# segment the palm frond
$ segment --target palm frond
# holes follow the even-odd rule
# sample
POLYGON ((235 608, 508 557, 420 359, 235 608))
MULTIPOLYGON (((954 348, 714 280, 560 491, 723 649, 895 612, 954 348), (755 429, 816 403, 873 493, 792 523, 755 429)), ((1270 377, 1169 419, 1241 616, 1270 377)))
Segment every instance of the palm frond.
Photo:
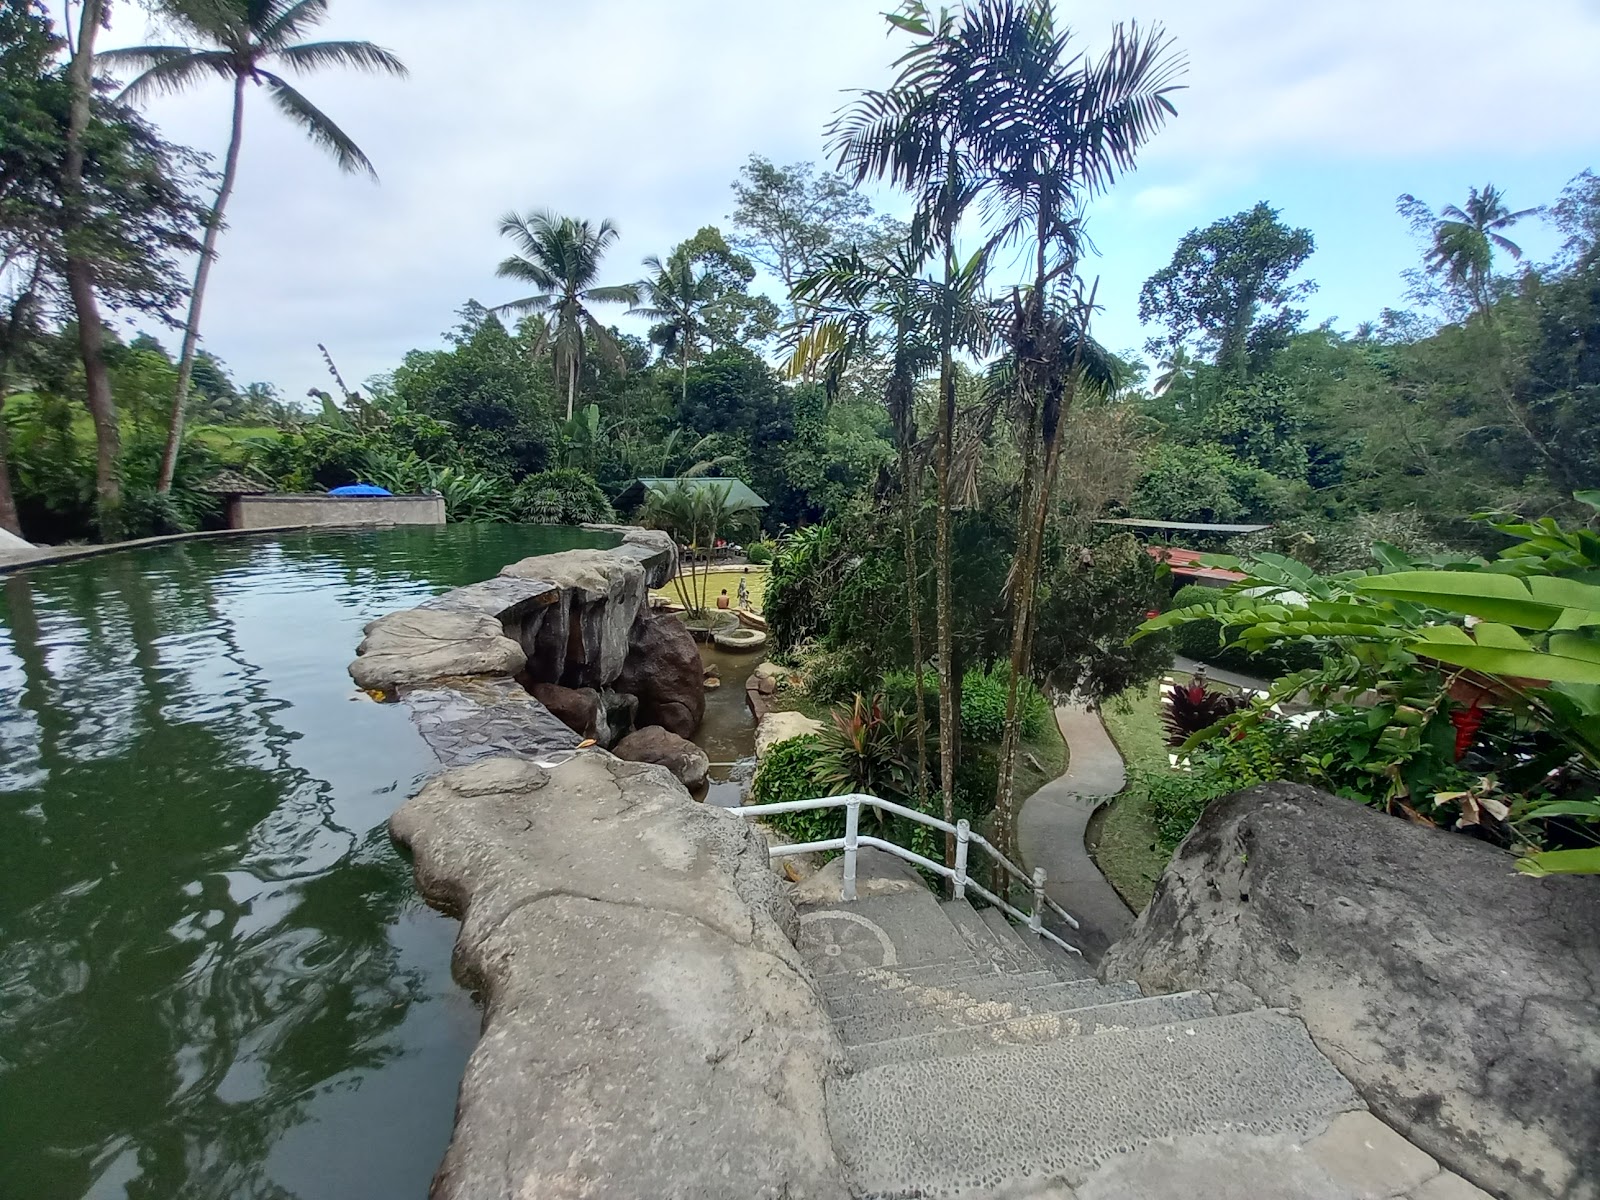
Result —
POLYGON ((257 43, 275 52, 287 46, 307 31, 321 24, 329 14, 329 0, 271 0, 256 13, 251 23, 257 43))
POLYGON ((556 295, 545 293, 507 302, 493 307, 489 311, 496 313, 504 312, 517 313, 546 314, 554 311, 556 307, 556 295))
POLYGON ((143 46, 109 50, 96 55, 96 61, 113 69, 124 66, 144 69, 120 92, 119 101, 132 104, 156 95, 180 94, 208 76, 230 81, 235 77, 234 59, 226 51, 197 51, 185 47, 143 46))
POLYGON ((597 303, 606 303, 635 304, 639 302, 640 294, 638 286, 634 284, 624 284, 593 287, 584 290, 583 295, 586 302, 597 303))
POLYGON ((351 173, 364 173, 376 182, 378 174, 367 156, 342 129, 281 77, 270 72, 257 71, 264 80, 275 104, 283 114, 302 128, 311 141, 331 153, 342 170, 351 173))
POLYGON ((401 78, 409 77, 409 70, 392 52, 367 41, 325 41, 287 46, 278 51, 276 57, 298 71, 306 73, 329 67, 345 67, 376 74, 385 73, 401 78))
POLYGON ((550 294, 544 298, 550 301, 561 288, 561 281, 550 272, 541 264, 520 256, 513 255, 501 261, 496 271, 497 277, 517 280, 530 283, 550 294))

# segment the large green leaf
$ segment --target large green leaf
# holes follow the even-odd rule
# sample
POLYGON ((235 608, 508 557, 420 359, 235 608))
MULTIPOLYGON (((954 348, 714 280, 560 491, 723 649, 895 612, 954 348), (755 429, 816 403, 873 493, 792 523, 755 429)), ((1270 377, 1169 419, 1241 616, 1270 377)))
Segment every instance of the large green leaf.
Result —
POLYGON ((1517 859, 1516 868, 1523 873, 1535 877, 1544 877, 1557 874, 1600 874, 1600 848, 1551 851, 1535 854, 1517 859))
POLYGON ((1524 629, 1545 630, 1554 627, 1569 609, 1600 612, 1600 588, 1550 577, 1534 577, 1529 580, 1483 571, 1419 571, 1367 577, 1352 583, 1359 592, 1410 601, 1448 612, 1470 615, 1524 629))
MULTIPOLYGON (((1439 626, 1421 630, 1414 645, 1416 652, 1438 661, 1496 676, 1529 678, 1563 683, 1600 684, 1600 663, 1590 658, 1578 658, 1526 648, 1476 641, 1456 626, 1439 626)), ((1509 631, 1503 626, 1488 626, 1495 630, 1494 641, 1503 641, 1501 634, 1509 631)))

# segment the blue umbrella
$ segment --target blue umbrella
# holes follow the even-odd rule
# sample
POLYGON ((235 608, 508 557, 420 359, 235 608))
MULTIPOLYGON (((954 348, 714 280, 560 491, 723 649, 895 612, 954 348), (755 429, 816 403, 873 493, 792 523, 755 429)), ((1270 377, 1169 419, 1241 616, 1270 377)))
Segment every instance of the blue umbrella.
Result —
POLYGON ((332 496, 353 497, 390 497, 392 493, 381 487, 369 484, 359 483, 338 487, 330 490, 328 494, 332 496))

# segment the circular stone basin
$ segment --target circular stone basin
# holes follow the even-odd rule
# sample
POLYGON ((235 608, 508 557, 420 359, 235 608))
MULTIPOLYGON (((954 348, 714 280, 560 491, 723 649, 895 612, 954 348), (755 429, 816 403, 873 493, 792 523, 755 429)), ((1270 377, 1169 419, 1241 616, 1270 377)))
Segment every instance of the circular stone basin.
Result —
POLYGON ((737 651, 751 651, 759 649, 767 643, 767 633, 758 630, 742 627, 734 629, 717 631, 713 636, 713 641, 719 648, 737 651))

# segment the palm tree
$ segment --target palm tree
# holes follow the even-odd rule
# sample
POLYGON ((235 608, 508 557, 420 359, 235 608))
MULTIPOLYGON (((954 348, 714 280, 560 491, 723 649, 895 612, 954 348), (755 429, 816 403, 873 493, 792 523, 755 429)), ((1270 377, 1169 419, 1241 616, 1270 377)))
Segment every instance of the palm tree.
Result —
POLYGON ((592 338, 599 350, 621 370, 624 365, 624 354, 611 333, 590 311, 589 305, 616 303, 638 305, 639 291, 636 285, 596 286, 602 255, 618 239, 619 231, 609 219, 598 224, 539 210, 524 217, 512 212, 501 218, 500 232, 511 240, 519 252, 501 261, 496 275, 529 283, 540 289, 537 294, 498 306, 497 311, 531 312, 551 318, 536 353, 550 347, 558 374, 565 373, 567 386, 567 420, 573 417, 577 383, 586 359, 585 338, 592 338))
MULTIPOLYGON (((96 292, 96 267, 83 250, 79 238, 68 236, 65 243, 65 276, 75 315, 79 353, 85 370, 86 398, 96 435, 97 456, 96 469, 97 521, 102 539, 112 541, 121 535, 121 486, 116 464, 121 452, 120 429, 104 349, 104 328, 96 292)), ((94 65, 96 40, 107 18, 109 0, 83 0, 67 74, 70 87, 71 103, 63 166, 64 223, 70 235, 87 218, 84 183, 85 142, 95 91, 94 65)))
POLYGON ((276 107, 314 143, 329 152, 343 171, 377 177, 371 162, 351 138, 288 81, 268 67, 280 64, 301 75, 333 66, 404 77, 407 69, 392 53, 366 41, 297 41, 328 16, 329 0, 162 0, 161 11, 177 29, 191 36, 200 46, 151 45, 105 51, 98 58, 114 67, 128 66, 142 71, 122 93, 131 101, 152 94, 181 92, 213 77, 230 82, 233 90, 231 134, 219 188, 210 211, 191 296, 167 441, 158 482, 158 491, 170 490, 182 439, 185 407, 192 379, 207 284, 228 203, 234 189, 242 144, 245 98, 250 84, 265 88, 276 107))
POLYGON ((868 261, 855 249, 830 259, 819 272, 797 282, 792 296, 798 310, 802 301, 810 319, 785 370, 790 377, 812 378, 820 373, 830 394, 836 392, 851 361, 886 342, 890 365, 884 400, 894 433, 899 463, 902 526, 915 702, 914 728, 917 750, 915 797, 919 809, 927 797, 927 760, 920 580, 914 531, 923 488, 914 452, 917 439, 915 386, 938 362, 937 349, 926 333, 936 322, 928 301, 928 287, 920 277, 921 263, 910 246, 902 246, 894 256, 868 261))
MULTIPOLYGON (((962 270, 956 251, 956 228, 976 195, 976 180, 971 168, 964 99, 970 83, 966 64, 952 50, 958 45, 961 25, 947 9, 934 18, 921 0, 910 0, 887 18, 893 27, 915 38, 913 46, 896 61, 901 70, 888 89, 863 91, 832 126, 831 140, 840 168, 860 183, 870 178, 884 179, 912 193, 917 203, 911 236, 918 249, 939 257, 942 273, 941 295, 953 295, 962 270)), ((933 340, 940 358, 934 459, 936 492, 936 633, 940 678, 940 748, 942 817, 954 823, 957 719, 955 708, 953 584, 952 479, 954 429, 956 421, 956 306, 942 303, 934 315, 933 340)), ((946 863, 954 862, 954 837, 946 835, 946 863)), ((982 261, 976 260, 973 274, 982 275, 982 261)))
POLYGON ((669 531, 684 545, 690 548, 689 583, 686 588, 680 572, 677 583, 680 598, 691 615, 698 616, 706 613, 711 554, 720 533, 754 526, 758 511, 749 501, 732 499, 732 484, 713 481, 691 484, 679 479, 649 496, 642 514, 646 526, 669 531), (700 548, 705 552, 704 571, 699 570, 692 553, 700 548))
POLYGON ((1009 853, 1014 835, 1014 771, 1020 743, 1020 689, 1031 668, 1040 559, 1069 415, 1080 386, 1115 387, 1113 360, 1088 335, 1094 298, 1074 286, 1083 248, 1082 205, 1133 166, 1138 151, 1176 111, 1171 99, 1183 62, 1160 27, 1114 26, 1107 50, 1095 57, 1072 53, 1070 31, 1057 28, 1050 0, 979 0, 967 17, 973 155, 985 177, 986 208, 998 223, 995 244, 1020 237, 1031 242, 1034 272, 1030 286, 1013 290, 1008 327, 1014 396, 1012 410, 1022 461, 1017 549, 1010 582, 1011 668, 996 797, 996 837, 1009 853))
MULTIPOLYGON (((1185 389, 1194 375, 1194 360, 1183 345, 1172 348, 1158 364, 1158 374, 1153 382, 1152 394, 1158 398, 1175 388, 1185 389)), ((1358 329, 1357 337, 1363 336, 1358 329)), ((1370 323, 1365 327, 1370 330, 1370 323)))
MULTIPOLYGON (((1504 202, 1504 192, 1487 183, 1482 190, 1470 188, 1466 206, 1446 205, 1433 225, 1432 244, 1425 263, 1431 272, 1444 275, 1450 283, 1466 292, 1480 313, 1487 314, 1490 306, 1493 259, 1496 249, 1504 251, 1516 262, 1522 258, 1522 248, 1504 235, 1514 224, 1541 211, 1537 207, 1513 212, 1504 202)), ((1400 197, 1400 205, 1416 207, 1419 203, 1411 195, 1400 197)))
POLYGON ((659 331, 664 337, 663 355, 678 354, 680 370, 680 403, 687 403, 687 369, 706 327, 701 313, 715 299, 716 281, 709 271, 696 272, 692 261, 682 256, 672 256, 665 263, 653 254, 643 261, 650 273, 638 286, 642 299, 632 312, 658 323, 659 331))

